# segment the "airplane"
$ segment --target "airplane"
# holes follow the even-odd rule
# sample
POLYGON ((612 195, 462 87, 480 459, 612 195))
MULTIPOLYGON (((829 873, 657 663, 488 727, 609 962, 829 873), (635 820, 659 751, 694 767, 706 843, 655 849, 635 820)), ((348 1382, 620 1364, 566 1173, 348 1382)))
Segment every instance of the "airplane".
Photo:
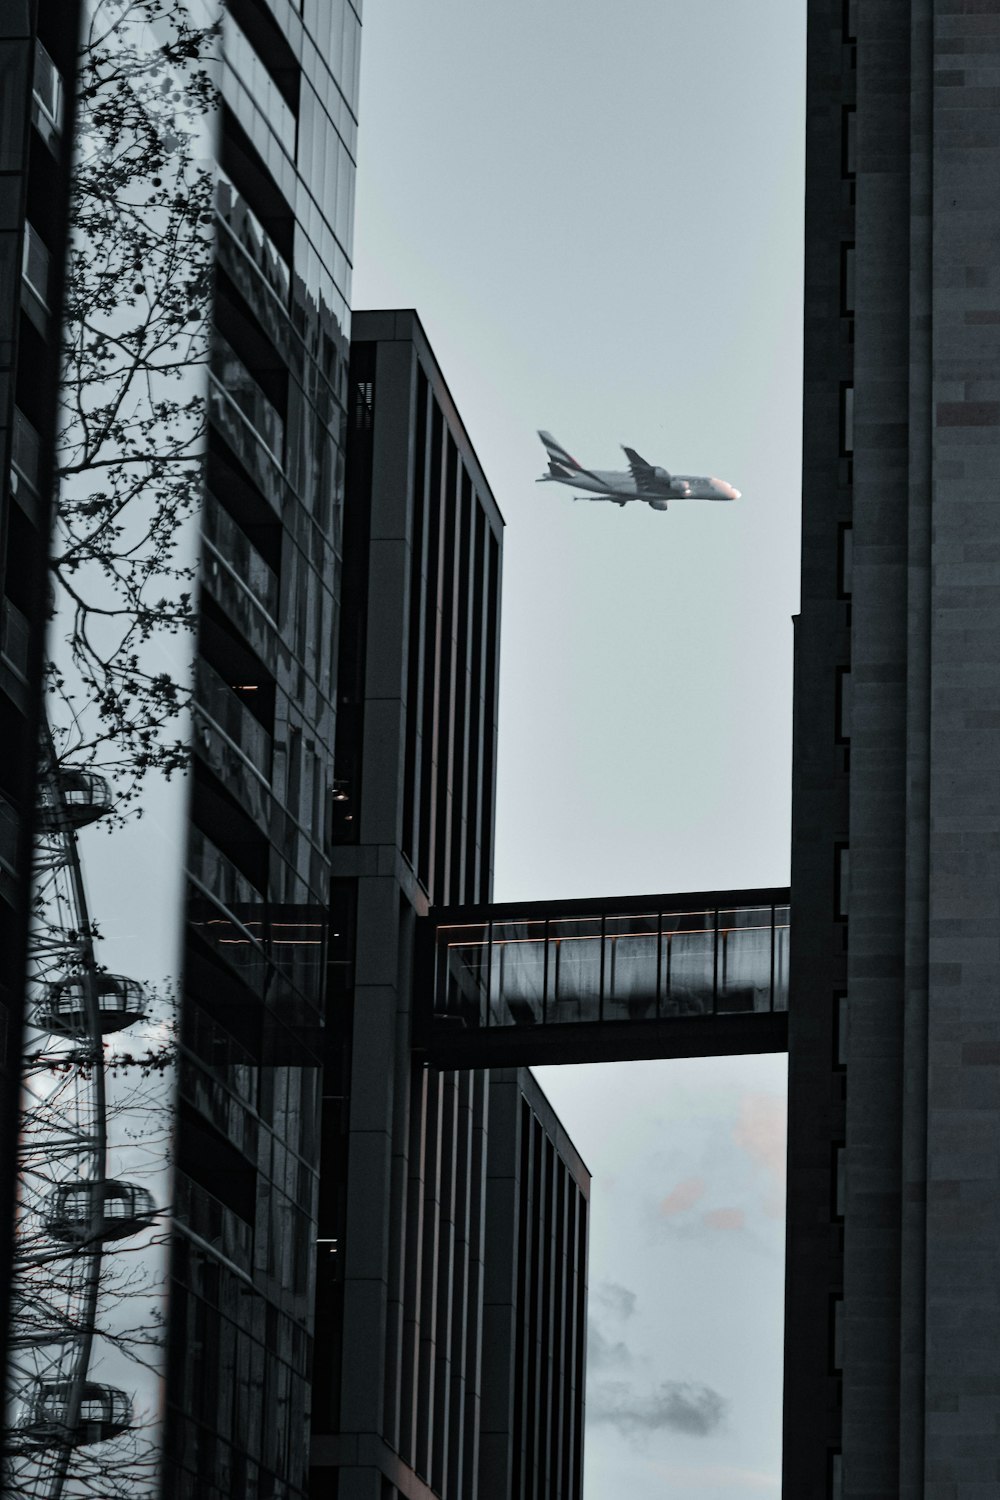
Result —
POLYGON ((590 493, 574 496, 574 500, 607 501, 622 506, 634 500, 645 501, 653 510, 666 511, 670 500, 687 500, 732 501, 740 498, 741 493, 725 481, 713 477, 672 474, 661 467, 650 465, 633 449, 622 445, 629 464, 629 472, 590 470, 583 467, 547 431, 539 430, 539 436, 545 446, 549 461, 549 472, 541 476, 538 482, 556 481, 590 493))

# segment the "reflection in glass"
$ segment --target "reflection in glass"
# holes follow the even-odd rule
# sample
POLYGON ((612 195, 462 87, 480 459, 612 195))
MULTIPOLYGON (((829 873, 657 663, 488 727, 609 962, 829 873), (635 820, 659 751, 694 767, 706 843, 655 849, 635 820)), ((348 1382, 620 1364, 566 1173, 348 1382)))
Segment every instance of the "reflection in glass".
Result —
POLYGON ((37 490, 40 458, 40 440, 38 434, 18 408, 15 406, 12 442, 12 461, 19 473, 33 489, 37 490))
POLYGON ((718 1012, 767 1011, 770 1006, 771 937, 771 907, 719 911, 719 941, 717 976, 717 1008, 718 1012))
POLYGON ((30 222, 25 222, 22 258, 22 277, 34 292, 44 307, 48 308, 48 297, 50 266, 50 254, 48 248, 30 222))
POLYGON ((544 1019, 545 922, 541 921, 502 921, 493 923, 490 975, 490 1025, 533 1024, 544 1019))
POLYGON ((788 1010, 789 980, 790 909, 787 905, 774 908, 773 996, 773 1010, 788 1010))
POLYGON ((49 54, 40 41, 35 40, 35 49, 33 88, 33 98, 43 112, 56 132, 61 131, 63 119, 63 84, 61 76, 49 54))
POLYGON ((605 990, 604 1019, 642 1019, 657 1015, 657 968, 659 944, 659 917, 655 914, 607 917, 605 929, 605 990))
POLYGON ((221 389, 250 425, 268 450, 281 463, 284 443, 284 425, 280 415, 246 367, 216 329, 213 333, 210 366, 211 372, 221 389))
POLYGON ((473 1027, 635 1021, 662 1018, 769 1012, 788 1008, 789 907, 766 904, 689 912, 591 914, 442 926, 437 930, 433 1009, 436 1017, 473 1027))
POLYGON ((205 660, 199 657, 196 666, 197 708, 212 721, 231 741, 265 780, 270 782, 272 747, 271 737, 233 690, 205 660))
POLYGON ((287 305, 290 289, 290 272, 287 264, 258 218, 244 201, 228 177, 219 169, 216 187, 216 208, 217 214, 283 305, 287 305))
POLYGON ((662 923, 661 982, 662 986, 661 1015, 694 1015, 711 1013, 713 1006, 715 958, 715 914, 711 912, 663 914, 662 923))
POLYGON ((473 1027, 487 1024, 487 1007, 489 956, 489 924, 440 929, 438 935, 437 969, 435 990, 436 998, 435 1014, 473 1027))
POLYGON ((597 917, 553 919, 548 924, 548 947, 546 1017, 547 1022, 591 1021, 600 1018, 601 968, 601 919, 597 917))

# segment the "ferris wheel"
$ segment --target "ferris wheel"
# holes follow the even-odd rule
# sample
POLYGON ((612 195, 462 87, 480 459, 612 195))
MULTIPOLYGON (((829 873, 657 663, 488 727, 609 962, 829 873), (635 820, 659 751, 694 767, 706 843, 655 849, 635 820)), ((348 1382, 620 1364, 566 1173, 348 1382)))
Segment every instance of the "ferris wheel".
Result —
POLYGON ((95 952, 95 929, 87 908, 77 831, 112 812, 113 800, 107 780, 90 770, 60 768, 48 734, 43 741, 29 952, 29 1013, 23 1074, 18 1203, 8 1395, 6 1477, 10 1493, 36 1500, 92 1493, 98 1446, 127 1434, 134 1424, 131 1395, 91 1377, 106 1246, 140 1233, 155 1219, 156 1206, 145 1188, 107 1175, 108 1129, 104 1038, 145 1018, 148 992, 138 981, 102 971, 95 952))

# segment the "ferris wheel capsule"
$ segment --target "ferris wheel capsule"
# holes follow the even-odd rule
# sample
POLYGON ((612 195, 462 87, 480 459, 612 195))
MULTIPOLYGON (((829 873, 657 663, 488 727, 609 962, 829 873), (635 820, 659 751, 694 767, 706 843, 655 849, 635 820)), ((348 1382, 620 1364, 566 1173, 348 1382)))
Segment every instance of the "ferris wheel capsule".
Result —
POLYGON ((109 1440, 127 1431, 132 1424, 132 1406, 130 1397, 118 1388, 93 1382, 84 1382, 81 1387, 76 1418, 72 1420, 76 1383, 71 1380, 37 1381, 31 1392, 27 1408, 17 1426, 18 1435, 26 1442, 43 1446, 55 1444, 77 1447, 109 1440))
POLYGON ((62 1036, 82 1036, 90 1030, 89 985, 95 984, 100 1033, 106 1035, 121 1030, 145 1018, 149 1003, 149 990, 140 982, 122 975, 76 973, 46 982, 41 995, 34 1005, 33 1020, 38 1029, 62 1036))
POLYGON ((151 1223, 157 1212, 154 1200, 145 1188, 130 1182, 108 1179, 98 1182, 82 1180, 60 1183, 47 1198, 43 1215, 43 1227, 51 1237, 68 1244, 125 1239, 139 1233, 151 1223))
POLYGON ((103 817, 113 809, 114 801, 110 783, 98 773, 82 768, 60 768, 43 784, 42 801, 38 809, 39 829, 42 834, 59 832, 67 828, 77 830, 103 817))

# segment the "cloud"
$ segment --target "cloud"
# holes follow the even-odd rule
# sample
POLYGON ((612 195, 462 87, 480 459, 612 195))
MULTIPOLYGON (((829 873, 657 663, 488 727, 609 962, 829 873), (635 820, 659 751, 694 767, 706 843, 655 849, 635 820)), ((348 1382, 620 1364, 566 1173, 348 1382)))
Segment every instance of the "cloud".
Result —
POLYGON ((742 1229, 745 1224, 745 1214, 742 1209, 730 1207, 708 1211, 702 1215, 702 1221, 709 1229, 723 1230, 742 1229))
POLYGON ((777 1188, 783 1193, 786 1179, 786 1154, 787 1120, 784 1100, 769 1094, 746 1094, 741 1101, 739 1118, 733 1130, 733 1138, 736 1144, 771 1175, 777 1188))
POLYGON ((772 1494, 776 1496, 780 1493, 780 1476, 770 1472, 727 1465, 714 1465, 698 1466, 655 1463, 652 1468, 659 1478, 677 1486, 683 1486, 686 1493, 701 1489, 712 1489, 717 1495, 719 1486, 724 1485, 737 1488, 737 1492, 753 1491, 772 1494))
POLYGON ((624 1437, 631 1439, 664 1430, 695 1436, 707 1436, 717 1429, 724 1420, 728 1406, 727 1400, 711 1387, 688 1382, 667 1381, 660 1384, 652 1394, 639 1394, 628 1382, 602 1382, 587 1393, 587 1421, 611 1425, 624 1437))
POLYGON ((619 1284, 604 1280, 591 1292, 591 1299, 611 1315, 625 1321, 634 1314, 636 1303, 636 1294, 619 1284))
POLYGON ((604 1336, 592 1320, 588 1320, 587 1343, 587 1362, 589 1371, 604 1369, 625 1369, 632 1365, 632 1355, 627 1345, 621 1340, 613 1342, 604 1336))
POLYGON ((685 1212, 692 1207, 705 1195, 708 1188, 703 1178, 697 1177, 683 1180, 661 1201, 659 1208, 660 1214, 666 1217, 685 1212))

